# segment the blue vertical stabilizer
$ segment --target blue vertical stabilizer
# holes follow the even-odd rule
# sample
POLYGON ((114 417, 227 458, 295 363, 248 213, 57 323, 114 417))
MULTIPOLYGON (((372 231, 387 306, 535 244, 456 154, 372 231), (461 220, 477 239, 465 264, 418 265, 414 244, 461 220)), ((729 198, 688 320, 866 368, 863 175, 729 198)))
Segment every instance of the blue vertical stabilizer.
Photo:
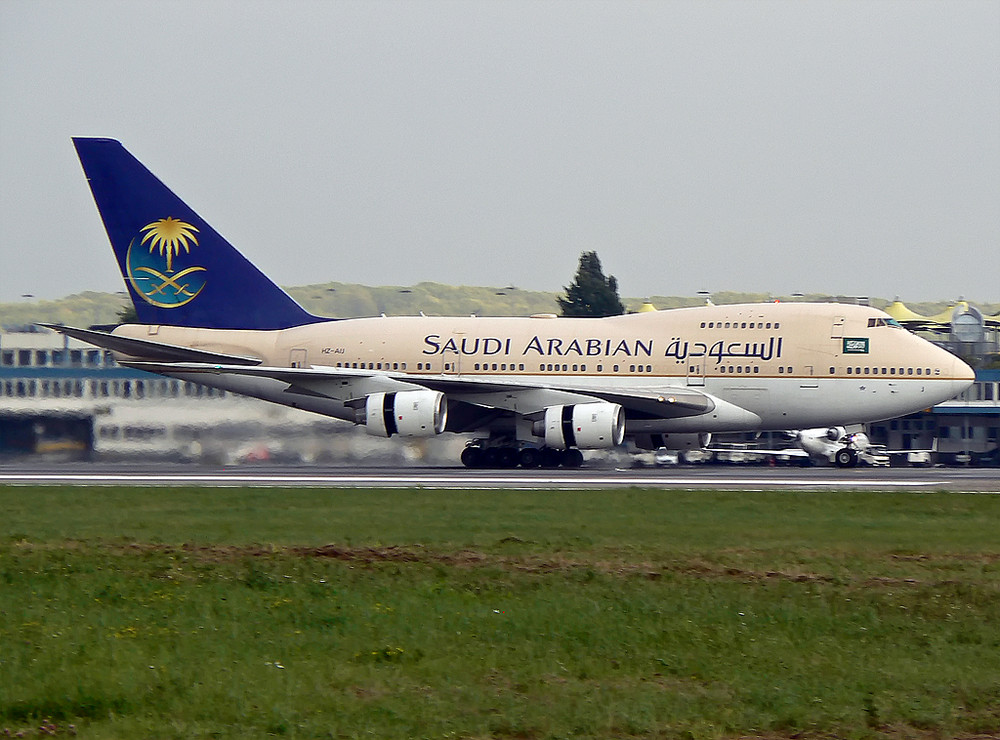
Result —
POLYGON ((73 138, 74 144, 141 323, 193 327, 233 329, 280 329, 326 320, 309 314, 261 272, 115 140, 94 138, 73 138))

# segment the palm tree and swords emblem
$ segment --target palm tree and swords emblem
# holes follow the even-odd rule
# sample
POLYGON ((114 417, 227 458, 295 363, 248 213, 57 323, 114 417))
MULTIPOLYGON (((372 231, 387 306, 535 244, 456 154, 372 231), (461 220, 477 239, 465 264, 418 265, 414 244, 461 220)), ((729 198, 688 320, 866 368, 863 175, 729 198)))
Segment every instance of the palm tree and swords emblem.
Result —
POLYGON ((208 271, 204 266, 189 266, 175 273, 174 259, 183 253, 190 254, 192 245, 198 246, 197 228, 186 222, 169 216, 148 224, 140 229, 141 241, 139 235, 130 243, 126 260, 129 278, 134 288, 147 302, 162 308, 175 308, 190 302, 201 292, 207 282, 204 276, 197 274, 208 271), (140 248, 148 245, 148 250, 140 248), (162 262, 165 257, 165 270, 162 262))

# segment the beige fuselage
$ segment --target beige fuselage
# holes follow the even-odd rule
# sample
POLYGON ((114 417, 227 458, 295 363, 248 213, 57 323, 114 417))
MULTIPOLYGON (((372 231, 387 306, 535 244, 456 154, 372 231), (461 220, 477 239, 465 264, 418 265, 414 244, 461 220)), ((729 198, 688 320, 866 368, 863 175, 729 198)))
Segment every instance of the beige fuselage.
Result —
MULTIPOLYGON (((618 392, 668 393, 673 388, 691 389, 750 412, 746 415, 707 415, 659 419, 631 415, 627 432, 783 429, 872 421, 911 413, 955 396, 973 381, 972 371, 956 357, 890 322, 888 315, 870 307, 833 304, 747 304, 689 308, 594 319, 555 318, 385 317, 338 320, 273 331, 257 331, 135 326, 118 327, 116 334, 221 353, 257 357, 264 366, 294 368, 336 368, 375 384, 382 375, 395 379, 385 385, 428 378, 491 379, 538 388, 597 395, 618 392)), ((240 381, 221 375, 192 377, 199 382, 281 402, 286 384, 240 381)), ((353 420, 351 409, 338 410, 359 392, 359 385, 344 381, 339 395, 334 384, 326 384, 333 402, 311 410, 353 420)), ((477 403, 474 390, 456 394, 463 400, 477 403)))

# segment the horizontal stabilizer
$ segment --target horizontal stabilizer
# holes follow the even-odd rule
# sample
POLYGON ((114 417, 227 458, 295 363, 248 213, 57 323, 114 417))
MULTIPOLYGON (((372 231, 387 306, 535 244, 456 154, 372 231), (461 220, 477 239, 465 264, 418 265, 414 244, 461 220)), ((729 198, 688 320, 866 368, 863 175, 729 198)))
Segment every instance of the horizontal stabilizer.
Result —
POLYGON ((100 331, 44 323, 39 325, 93 345, 126 355, 161 362, 177 362, 220 363, 244 366, 259 365, 261 361, 255 358, 211 352, 147 340, 124 337, 100 331))

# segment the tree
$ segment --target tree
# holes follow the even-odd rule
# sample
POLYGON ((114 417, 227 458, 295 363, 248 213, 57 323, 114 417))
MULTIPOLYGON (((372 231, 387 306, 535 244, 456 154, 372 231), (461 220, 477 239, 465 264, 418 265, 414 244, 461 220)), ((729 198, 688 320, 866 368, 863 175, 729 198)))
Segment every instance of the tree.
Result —
POLYGON ((117 312, 118 324, 136 324, 140 323, 138 319, 137 311, 133 303, 129 302, 127 305, 123 305, 117 312))
POLYGON ((605 278, 597 253, 593 251, 581 253, 578 269, 573 283, 564 288, 567 298, 557 298, 563 317, 603 317, 624 314, 624 307, 618 293, 617 280, 612 276, 605 278))

